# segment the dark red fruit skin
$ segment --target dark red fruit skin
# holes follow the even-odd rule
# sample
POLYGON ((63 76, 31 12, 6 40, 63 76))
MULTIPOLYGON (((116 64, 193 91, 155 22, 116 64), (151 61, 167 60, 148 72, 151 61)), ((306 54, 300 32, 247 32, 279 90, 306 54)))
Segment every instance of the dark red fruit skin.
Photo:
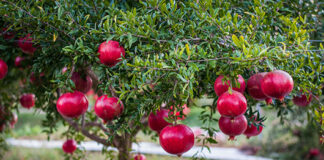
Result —
POLYGON ((306 95, 302 95, 298 96, 295 96, 293 99, 293 103, 298 106, 303 107, 305 107, 309 105, 312 99, 312 96, 307 97, 306 95))
POLYGON ((253 136, 257 136, 258 135, 262 132, 263 128, 262 126, 259 126, 259 131, 258 129, 255 125, 251 124, 252 125, 248 126, 244 133, 244 135, 246 135, 248 139, 253 136))
POLYGON ((231 91, 227 91, 220 96, 217 102, 217 109, 222 116, 231 117, 235 117, 244 114, 247 109, 247 103, 246 99, 242 93, 236 91, 232 91, 232 93, 229 92, 231 91))
POLYGON ((161 130, 165 127, 169 125, 171 125, 172 124, 168 122, 164 119, 167 118, 168 118, 169 111, 165 109, 160 109, 158 112, 157 110, 155 115, 152 111, 152 114, 151 112, 148 118, 148 123, 150 128, 155 131, 159 133, 160 133, 161 130))
POLYGON ((310 158, 311 157, 315 157, 319 155, 320 154, 320 150, 316 148, 311 148, 309 151, 310 158))
POLYGON ((92 87, 92 80, 90 76, 88 75, 87 75, 84 77, 83 78, 79 72, 73 72, 71 78, 71 79, 74 83, 76 88, 74 89, 79 91, 85 93, 87 93, 92 87))
POLYGON ((247 84, 247 90, 250 96, 255 99, 260 101, 265 100, 266 100, 267 104, 270 104, 272 101, 272 99, 264 94, 261 88, 261 81, 267 73, 268 72, 261 72, 263 73, 259 73, 255 74, 248 79, 247 84))
POLYGON ((15 34, 12 32, 8 32, 7 29, 9 28, 3 28, 2 30, 2 34, 5 40, 9 40, 13 38, 14 38, 15 34))
POLYGON ((15 66, 17 67, 21 67, 21 65, 22 61, 26 58, 19 56, 18 55, 15 59, 15 66))
POLYGON ((22 107, 29 109, 33 107, 35 104, 35 95, 33 94, 23 94, 20 99, 20 104, 21 102, 22 107))
POLYGON ((246 130, 248 125, 247 126, 247 121, 244 115, 241 115, 233 118, 221 116, 219 120, 219 127, 221 131, 225 134, 230 136, 229 139, 230 140, 234 140, 235 136, 241 135, 246 130))
POLYGON ((77 148, 77 144, 74 140, 70 139, 68 140, 66 140, 63 144, 62 148, 64 152, 68 154, 72 154, 76 149, 77 148))
MULTIPOLYGON (((217 96, 221 96, 224 92, 228 91, 228 90, 230 86, 227 84, 231 84, 230 83, 229 79, 228 81, 223 83, 222 80, 224 77, 225 76, 221 75, 215 80, 214 85, 214 90, 217 96)), ((243 94, 244 94, 245 88, 246 86, 244 78, 240 75, 238 75, 238 81, 240 85, 240 88, 237 88, 233 87, 233 90, 240 92, 243 94)), ((233 85, 234 87, 234 84, 233 85)))
POLYGON ((100 62, 105 65, 111 67, 115 66, 120 60, 122 54, 124 58, 125 56, 125 51, 123 47, 119 45, 119 42, 110 40, 111 41, 101 43, 98 50, 100 62))
POLYGON ((84 94, 83 93, 78 91, 71 92, 67 93, 66 93, 59 97, 59 98, 56 105, 58 112, 63 116, 71 118, 75 118, 85 113, 88 107, 88 101, 84 94))
POLYGON ((124 109, 124 106, 121 100, 118 104, 118 101, 119 99, 115 97, 109 97, 106 95, 102 95, 104 96, 99 97, 96 101, 94 108, 96 115, 106 121, 110 121, 120 116, 122 113, 124 109))
POLYGON ((261 83, 261 88, 264 94, 269 97, 278 99, 281 101, 283 101, 284 97, 290 93, 293 89, 294 83, 292 78, 287 72, 279 70, 276 70, 272 72, 268 72, 262 80, 261 83))
POLYGON ((25 37, 19 38, 18 43, 18 45, 24 53, 31 55, 33 55, 33 54, 36 50, 37 49, 33 47, 33 37, 32 39, 31 34, 27 34, 25 37))
POLYGON ((0 60, 0 80, 4 78, 6 75, 8 71, 8 67, 6 63, 1 59, 0 60))
POLYGON ((182 124, 177 124, 179 125, 170 126, 166 126, 161 132, 159 136, 159 140, 160 144, 165 151, 171 154, 174 154, 180 156, 192 148, 194 144, 194 134, 192 130, 187 126, 182 124))
POLYGON ((134 160, 146 160, 146 157, 142 154, 137 154, 134 156, 134 160))

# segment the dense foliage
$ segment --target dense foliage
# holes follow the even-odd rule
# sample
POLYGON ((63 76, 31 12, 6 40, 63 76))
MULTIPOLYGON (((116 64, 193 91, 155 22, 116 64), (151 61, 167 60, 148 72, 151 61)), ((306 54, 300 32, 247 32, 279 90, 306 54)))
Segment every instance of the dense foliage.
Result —
MULTIPOLYGON (((157 110, 163 103, 180 111, 183 104, 193 105, 194 100, 205 96, 216 99, 212 105, 204 106, 205 110, 200 117, 205 124, 209 134, 213 135, 218 120, 212 117, 216 112, 217 97, 214 91, 214 81, 220 75, 224 75, 234 86, 238 87, 234 80, 240 74, 246 80, 255 73, 283 70, 289 73, 294 81, 293 92, 282 101, 276 100, 269 106, 262 102, 260 106, 278 110, 278 116, 285 120, 287 114, 296 108, 291 101, 293 96, 303 93, 314 96, 313 101, 307 108, 308 122, 316 124, 315 132, 323 135, 324 125, 324 109, 322 97, 324 78, 324 47, 319 43, 315 43, 310 39, 323 37, 323 25, 320 21, 323 11, 317 0, 309 1, 290 0, 285 2, 277 0, 261 0, 247 1, 235 0, 227 1, 197 0, 193 1, 187 0, 180 1, 170 0, 145 0, 141 1, 125 0, 106 1, 96 0, 60 0, 56 1, 44 0, 25 1, 21 0, 1 0, 0 5, 1 25, 4 29, 2 35, 12 33, 16 36, 12 39, 0 38, 0 56, 8 65, 8 73, 4 79, 0 80, 0 104, 8 112, 19 111, 19 97, 24 93, 34 93, 36 97, 35 109, 45 111, 47 119, 43 123, 44 131, 50 134, 54 132, 59 121, 71 126, 65 133, 66 137, 82 141, 86 137, 108 146, 115 146, 122 153, 127 154, 118 158, 128 160, 128 151, 135 136, 140 129, 144 129, 146 133, 152 133, 145 128, 148 114, 157 110), (56 109, 56 101, 63 93, 72 92, 75 85, 70 78, 75 70, 90 76, 93 81, 93 87, 98 96, 105 94, 118 97, 124 103, 124 110, 120 117, 106 124, 101 122, 90 107, 84 116, 75 119, 63 118, 56 109), (97 52, 100 43, 111 40, 118 41, 125 50, 125 56, 117 65, 110 67, 100 63, 97 52), (31 36, 36 50, 33 54, 24 54, 17 45, 18 39, 28 34, 31 36), (14 62, 17 56, 25 57, 20 67, 16 67, 14 62), (28 80, 32 73, 37 82, 28 80), (67 67, 67 72, 62 72, 63 67, 67 67)), ((257 102, 245 92, 248 103, 247 117, 258 114, 256 107, 257 102)), ((205 144, 217 142, 212 137, 200 140, 205 144)), ((168 120, 173 123, 177 118, 171 115, 168 120)), ((266 115, 257 116, 259 121, 265 119, 266 115)))

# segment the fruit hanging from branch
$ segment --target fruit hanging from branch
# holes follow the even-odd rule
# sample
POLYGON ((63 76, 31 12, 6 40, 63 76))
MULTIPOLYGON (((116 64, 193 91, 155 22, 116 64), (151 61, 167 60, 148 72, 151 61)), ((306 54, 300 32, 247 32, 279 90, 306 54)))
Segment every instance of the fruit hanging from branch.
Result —
POLYGON ((292 78, 287 72, 280 70, 276 70, 272 72, 268 72, 264 77, 261 82, 261 88, 264 94, 269 97, 278 99, 281 101, 283 101, 285 96, 287 96, 293 89, 294 83, 292 78))
POLYGON ((265 100, 267 104, 271 104, 272 103, 272 99, 264 94, 261 88, 261 82, 264 77, 267 73, 268 72, 263 72, 261 73, 257 73, 252 76, 248 79, 247 86, 247 90, 250 96, 255 99, 260 101, 265 100))
POLYGON ((247 126, 247 128, 244 133, 244 135, 246 135, 248 139, 253 136, 257 136, 258 135, 262 132, 263 128, 263 125, 262 127, 260 122, 256 122, 260 124, 258 127, 253 124, 253 123, 247 126))
POLYGON ((171 154, 174 154, 180 156, 184 153, 188 151, 193 147, 194 143, 194 134, 192 130, 187 126, 182 124, 177 124, 179 125, 170 125, 165 127, 160 133, 159 138, 160 144, 165 151, 171 154))
POLYGON ((159 109, 161 110, 157 110, 156 113, 151 112, 148 118, 148 124, 151 129, 159 133, 160 133, 161 130, 165 127, 169 125, 171 125, 172 124, 168 122, 164 119, 168 118, 169 114, 169 110, 165 109, 159 109))
POLYGON ((82 92, 85 94, 86 93, 92 88, 92 80, 90 76, 88 75, 83 74, 79 72, 73 72, 71 78, 72 82, 73 81, 75 85, 75 90, 82 92))
POLYGON ((234 140, 236 135, 237 136, 243 134, 244 132, 247 128, 247 121, 244 115, 241 115, 236 117, 230 118, 232 117, 227 117, 221 116, 219 120, 219 127, 221 131, 225 134, 230 136, 229 139, 230 140, 234 140))
POLYGON ((100 62, 105 65, 111 67, 115 66, 121 59, 121 56, 125 57, 125 51, 123 47, 119 45, 119 42, 110 40, 111 41, 101 43, 98 50, 100 62))
POLYGON ((0 60, 0 80, 4 78, 6 75, 8 71, 8 67, 6 63, 1 59, 0 60))
POLYGON ((142 154, 138 153, 140 154, 136 154, 134 157, 134 160, 146 160, 146 157, 142 154))
POLYGON ((230 86, 232 85, 233 88, 232 89, 236 91, 241 92, 243 94, 245 90, 246 85, 245 82, 244 78, 240 75, 238 75, 238 79, 234 81, 237 83, 238 82, 240 86, 238 87, 240 88, 234 87, 234 84, 231 84, 230 80, 222 82, 224 77, 225 76, 221 75, 215 80, 214 85, 214 90, 217 96, 221 96, 224 93, 228 91, 230 86))
POLYGON ((72 118, 76 118, 83 114, 87 111, 88 105, 88 101, 86 97, 83 93, 78 91, 73 91, 75 92, 71 92, 65 93, 59 97, 59 98, 56 104, 57 110, 61 115, 67 117, 72 118))
POLYGON ((18 55, 15 59, 15 66, 17 67, 21 67, 22 64, 21 64, 24 60, 26 58, 19 56, 18 55))
POLYGON ((124 109, 124 106, 121 100, 120 102, 119 99, 115 97, 109 97, 106 95, 102 95, 104 96, 99 97, 96 101, 94 108, 96 115, 105 121, 105 122, 110 121, 120 116, 122 113, 124 109))
POLYGON ((217 102, 217 109, 222 116, 231 117, 235 117, 244 114, 247 109, 247 103, 246 99, 243 94, 237 91, 227 91, 220 96, 217 102))
POLYGON ((305 107, 309 105, 310 104, 312 99, 312 95, 308 96, 307 96, 303 94, 304 95, 294 96, 293 101, 294 104, 301 107, 305 107))
POLYGON ((63 151, 68 154, 72 154, 77 148, 77 144, 76 141, 73 140, 73 139, 69 139, 65 141, 62 146, 63 151))
POLYGON ((32 46, 35 44, 31 41, 33 41, 33 37, 32 39, 31 34, 27 34, 25 37, 19 38, 18 43, 18 45, 24 54, 25 53, 31 55, 33 55, 36 50, 36 48, 32 46))
POLYGON ((32 108, 35 104, 35 95, 30 93, 27 93, 23 94, 20 98, 20 103, 22 106, 23 107, 28 109, 32 108))

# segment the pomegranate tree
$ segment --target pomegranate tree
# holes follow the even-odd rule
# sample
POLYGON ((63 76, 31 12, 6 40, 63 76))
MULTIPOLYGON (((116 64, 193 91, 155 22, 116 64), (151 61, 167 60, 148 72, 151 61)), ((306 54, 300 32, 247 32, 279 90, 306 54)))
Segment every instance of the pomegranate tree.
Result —
POLYGON ((245 90, 246 85, 245 82, 244 78, 240 75, 238 75, 238 79, 234 81, 237 83, 239 83, 239 88, 235 87, 234 88, 235 84, 230 84, 230 83, 229 79, 228 81, 224 81, 223 83, 223 79, 224 77, 225 76, 221 75, 215 80, 214 85, 214 90, 217 96, 221 96, 224 92, 228 91, 230 86, 234 86, 233 87, 232 89, 236 91, 241 92, 243 94, 245 90))
POLYGON ((76 141, 73 140, 73 139, 70 139, 66 140, 63 144, 62 148, 65 153, 70 154, 71 154, 77 149, 77 145, 76 141))
POLYGON ((156 113, 151 112, 148 118, 148 124, 151 129, 159 133, 160 133, 161 130, 165 127, 169 125, 171 125, 172 124, 168 122, 164 119, 167 118, 168 118, 169 112, 167 109, 161 109, 157 111, 156 112, 156 113))
POLYGON ((179 125, 174 125, 166 126, 161 132, 159 136, 159 138, 160 144, 165 151, 171 154, 174 154, 180 156, 192 148, 194 144, 194 134, 192 130, 187 126, 182 124, 177 124, 179 125))
POLYGON ((27 93, 23 94, 20 98, 20 103, 22 106, 23 107, 28 109, 32 108, 35 104, 35 95, 30 93, 27 93))
POLYGON ((260 101, 265 100, 267 104, 268 104, 272 103, 272 99, 264 94, 261 88, 261 82, 264 77, 267 73, 268 72, 263 72, 261 73, 257 73, 252 76, 248 79, 247 86, 247 90, 250 96, 254 98, 255 99, 260 101))
POLYGON ((67 93, 66 93, 59 97, 56 104, 57 110, 62 116, 73 118, 79 117, 81 115, 85 113, 88 107, 88 101, 84 94, 83 93, 78 91, 71 92, 67 93))
POLYGON ((0 80, 4 78, 6 75, 8 71, 8 67, 6 63, 1 59, 0 60, 0 80))
POLYGON ((217 102, 217 109, 222 116, 233 117, 235 117, 244 114, 247 108, 247 102, 244 96, 244 95, 239 92, 235 91, 227 91, 220 96, 217 102))
POLYGON ((90 76, 88 75, 83 74, 79 72, 73 72, 72 75, 71 80, 74 82, 75 86, 75 90, 77 90, 81 92, 86 93, 92 88, 92 80, 90 76))
POLYGON ((284 97, 290 93, 293 89, 294 83, 292 78, 287 72, 280 70, 275 70, 275 71, 267 73, 264 77, 261 82, 261 87, 262 91, 265 95, 269 97, 278 99, 281 101, 283 101, 284 97))
POLYGON ((227 117, 221 116, 218 123, 220 129, 224 134, 229 135, 229 140, 234 140, 236 135, 237 136, 243 134, 245 130, 246 130, 248 125, 247 126, 247 121, 244 115, 241 115, 236 117, 230 118, 232 117, 227 117))
POLYGON ((101 43, 98 49, 99 57, 101 63, 106 65, 110 67, 111 67, 115 66, 120 60, 122 55, 124 58, 125 54, 125 51, 123 47, 119 45, 119 42, 110 40, 111 41, 101 43))
POLYGON ((102 95, 104 96, 99 97, 96 101, 94 108, 96 115, 105 121, 110 121, 116 118, 121 115, 124 109, 124 106, 121 100, 120 102, 119 99, 115 97, 109 97, 106 95, 102 95))

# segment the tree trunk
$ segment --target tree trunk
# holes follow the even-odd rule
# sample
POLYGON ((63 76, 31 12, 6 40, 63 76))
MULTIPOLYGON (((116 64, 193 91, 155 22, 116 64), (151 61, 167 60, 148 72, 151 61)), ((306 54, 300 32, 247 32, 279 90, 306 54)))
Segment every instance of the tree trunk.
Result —
POLYGON ((119 138, 121 139, 118 139, 119 143, 118 142, 118 146, 117 148, 119 153, 118 154, 118 160, 131 160, 131 157, 130 152, 132 148, 132 138, 130 134, 126 134, 123 136, 119 138))

